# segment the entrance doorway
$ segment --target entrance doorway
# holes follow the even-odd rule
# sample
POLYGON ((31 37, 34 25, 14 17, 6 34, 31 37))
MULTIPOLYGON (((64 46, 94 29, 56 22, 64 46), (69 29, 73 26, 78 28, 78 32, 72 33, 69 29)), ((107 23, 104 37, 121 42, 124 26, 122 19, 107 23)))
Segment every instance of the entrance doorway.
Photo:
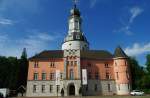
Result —
POLYGON ((72 83, 69 87, 69 95, 71 96, 75 96, 75 87, 72 83))

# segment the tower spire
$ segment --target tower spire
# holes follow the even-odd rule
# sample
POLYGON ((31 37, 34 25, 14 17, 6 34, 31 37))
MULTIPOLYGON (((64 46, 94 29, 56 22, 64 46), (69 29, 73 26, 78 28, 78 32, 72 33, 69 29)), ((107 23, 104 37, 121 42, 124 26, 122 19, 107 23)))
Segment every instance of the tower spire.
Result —
POLYGON ((78 0, 73 0, 74 6, 75 9, 77 6, 78 0))
POLYGON ((89 44, 87 40, 82 31, 82 18, 81 18, 79 9, 77 7, 77 2, 80 0, 72 0, 73 6, 74 7, 70 10, 70 14, 68 24, 68 28, 69 26, 68 31, 68 35, 65 37, 64 42, 62 45, 62 50, 75 49, 84 50, 88 50, 89 48, 89 44))

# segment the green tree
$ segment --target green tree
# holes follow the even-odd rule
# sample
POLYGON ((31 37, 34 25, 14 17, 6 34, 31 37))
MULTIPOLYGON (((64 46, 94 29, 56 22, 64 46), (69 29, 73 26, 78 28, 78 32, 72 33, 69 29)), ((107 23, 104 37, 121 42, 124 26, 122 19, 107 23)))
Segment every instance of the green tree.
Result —
POLYGON ((28 68, 28 64, 27 55, 26 48, 24 48, 20 59, 19 60, 19 74, 18 87, 22 86, 20 85, 26 86, 27 78, 28 68))
POLYGON ((146 59, 146 69, 145 73, 146 73, 144 77, 142 78, 141 83, 144 89, 149 89, 150 87, 150 54, 147 54, 146 59))
POLYGON ((19 68, 18 64, 18 61, 16 57, 7 57, 9 58, 3 57, 1 55, 0 60, 0 89, 2 87, 3 88, 7 88, 14 89, 18 88, 15 86, 17 86, 18 76, 17 77, 19 68))
POLYGON ((150 55, 149 53, 146 57, 146 68, 148 72, 149 76, 150 74, 150 55))
POLYGON ((132 89, 141 89, 142 87, 141 83, 141 79, 142 79, 144 75, 145 77, 145 73, 144 68, 139 65, 138 61, 134 58, 130 57, 129 59, 129 63, 131 71, 131 75, 132 79, 131 77, 132 85, 132 89))

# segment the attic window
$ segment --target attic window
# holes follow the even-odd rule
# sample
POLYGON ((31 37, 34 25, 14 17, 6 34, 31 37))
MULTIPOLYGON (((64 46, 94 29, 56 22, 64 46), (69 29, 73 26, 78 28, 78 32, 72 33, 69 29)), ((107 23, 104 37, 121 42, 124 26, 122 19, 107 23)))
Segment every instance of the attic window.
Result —
POLYGON ((38 68, 39 66, 38 67, 38 62, 34 62, 34 68, 38 68))
POLYGON ((50 67, 55 67, 55 63, 54 62, 50 62, 50 67))
POLYGON ((107 63, 105 63, 105 68, 109 68, 109 64, 107 63))

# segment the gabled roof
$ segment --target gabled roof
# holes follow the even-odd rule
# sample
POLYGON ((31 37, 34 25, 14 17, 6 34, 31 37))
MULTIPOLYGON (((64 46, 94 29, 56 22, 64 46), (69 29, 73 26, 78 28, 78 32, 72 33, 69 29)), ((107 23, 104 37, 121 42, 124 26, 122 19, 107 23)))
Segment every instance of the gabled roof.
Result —
POLYGON ((63 51, 61 50, 48 50, 44 51, 40 52, 42 53, 37 54, 34 56, 28 59, 30 60, 39 59, 43 59, 56 58, 63 58, 63 51))
POLYGON ((113 55, 109 52, 105 50, 89 50, 85 51, 81 51, 81 58, 85 58, 96 59, 109 59, 113 58, 113 55))
POLYGON ((123 57, 127 58, 128 57, 119 45, 115 50, 114 55, 114 57, 123 57))

